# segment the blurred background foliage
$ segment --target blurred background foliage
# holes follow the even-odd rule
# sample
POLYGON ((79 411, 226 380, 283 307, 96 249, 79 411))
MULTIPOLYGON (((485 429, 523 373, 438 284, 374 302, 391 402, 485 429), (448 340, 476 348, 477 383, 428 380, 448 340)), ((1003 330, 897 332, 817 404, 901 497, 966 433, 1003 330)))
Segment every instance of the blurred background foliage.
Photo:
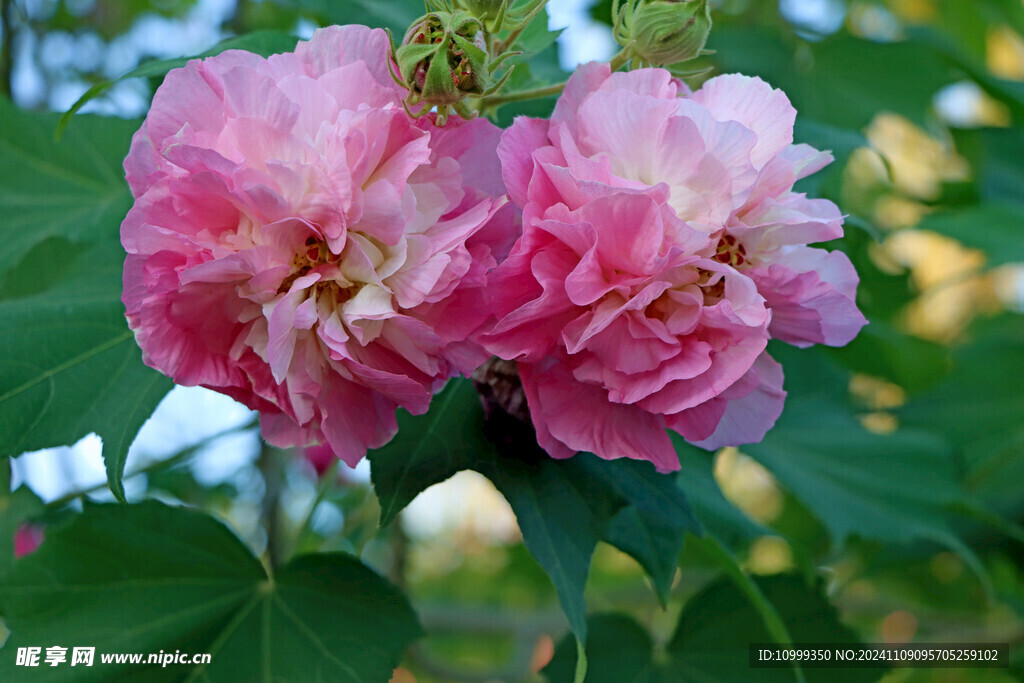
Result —
MULTIPOLYGON (((1024 177, 1024 2, 1014 0, 718 0, 708 55, 695 67, 759 75, 787 92, 800 114, 795 139, 834 151, 836 162, 801 189, 836 201, 848 216, 846 237, 829 246, 847 251, 861 275, 859 303, 872 324, 843 349, 772 350, 785 366, 789 399, 780 423, 761 444, 707 454, 680 443, 680 482, 709 534, 687 538, 665 607, 660 607, 639 564, 610 545, 599 544, 585 589, 591 619, 591 680, 690 680, 783 680, 746 669, 746 641, 770 636, 748 626, 765 613, 737 595, 740 585, 772 603, 796 641, 859 638, 867 642, 1010 642, 1015 659, 1010 670, 805 671, 807 680, 882 680, 888 683, 1024 680, 1024 177), (726 580, 732 562, 756 583, 726 580)), ((466 471, 422 494, 394 525, 378 528, 379 504, 364 472, 330 466, 315 453, 287 453, 260 444, 251 415, 208 398, 178 399, 225 418, 205 432, 179 428, 191 419, 187 407, 162 405, 127 459, 129 496, 183 502, 223 518, 258 554, 280 559, 302 551, 342 550, 355 554, 408 592, 428 634, 411 649, 394 681, 567 680, 575 655, 552 583, 526 550, 512 509, 485 477, 466 471)), ((225 38, 260 30, 302 36, 330 23, 364 23, 401 32, 421 11, 416 0, 0 0, 3 10, 1 86, 20 109, 65 112, 89 87, 115 80, 143 63, 201 53, 225 38)), ((578 57, 609 58, 611 2, 550 0, 554 29, 530 28, 511 88, 522 89, 563 80, 578 57)), ((14 461, 14 494, 3 488, 5 550, 76 513, 83 498, 108 496, 103 483, 39 497, 48 479, 69 479, 88 445, 78 444, 38 466, 30 454, 14 461)), ((139 118, 164 68, 145 78, 120 80, 86 104, 82 112, 139 118)), ((505 105, 497 114, 503 126, 517 114, 546 115, 554 100, 505 105)), ((17 290, 19 260, 12 256, 0 288, 0 304, 31 293, 17 290)), ((122 154, 134 122, 120 125, 115 153, 122 154)), ((51 255, 71 246, 57 239, 43 244, 51 255)), ((7 550, 0 554, 0 573, 13 561, 7 550)), ((14 110, 5 108, 3 128, 15 120, 14 110)), ((81 134, 95 141, 111 129, 81 134)))

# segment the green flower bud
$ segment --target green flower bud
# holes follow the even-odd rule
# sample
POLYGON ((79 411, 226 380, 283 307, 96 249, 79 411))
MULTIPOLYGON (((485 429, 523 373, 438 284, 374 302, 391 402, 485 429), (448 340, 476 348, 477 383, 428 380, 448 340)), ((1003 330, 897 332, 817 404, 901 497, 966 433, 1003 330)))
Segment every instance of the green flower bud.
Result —
POLYGON ((395 55, 402 81, 410 90, 406 103, 412 106, 423 103, 430 107, 445 107, 456 104, 469 95, 482 95, 487 88, 490 78, 484 41, 484 28, 480 20, 462 11, 452 13, 434 12, 426 15, 412 25, 395 55))
POLYGON ((712 26, 710 11, 707 0, 640 0, 626 8, 621 26, 623 30, 617 37, 626 44, 632 41, 634 53, 645 62, 655 65, 667 65, 694 59, 702 53, 712 26))

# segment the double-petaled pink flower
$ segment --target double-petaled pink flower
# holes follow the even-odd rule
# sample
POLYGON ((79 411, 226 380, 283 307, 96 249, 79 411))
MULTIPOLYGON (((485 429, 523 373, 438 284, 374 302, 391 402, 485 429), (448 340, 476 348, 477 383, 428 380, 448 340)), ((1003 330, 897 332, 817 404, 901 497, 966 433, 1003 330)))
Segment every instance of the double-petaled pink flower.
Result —
POLYGON ((540 444, 556 458, 587 450, 605 458, 649 459, 663 472, 679 468, 666 427, 707 448, 759 441, 781 413, 784 396, 781 367, 764 352, 770 336, 800 345, 847 343, 865 322, 854 304, 857 276, 845 255, 809 248, 804 245, 841 236, 842 216, 833 203, 793 193, 793 182, 823 167, 831 158, 804 145, 791 145, 795 112, 785 96, 758 80, 735 75, 715 78, 693 95, 661 69, 612 74, 606 64, 582 66, 570 80, 550 120, 518 119, 502 138, 499 149, 509 193, 523 211, 524 232, 508 259, 491 274, 489 293, 497 322, 481 339, 490 352, 517 361, 540 444))
POLYGON ((354 26, 321 30, 294 51, 267 59, 235 50, 169 73, 124 163, 136 203, 121 228, 126 251, 124 302, 146 362, 183 384, 213 387, 260 411, 264 436, 278 446, 322 444, 351 464, 395 435, 397 406, 421 414, 448 377, 472 371, 490 352, 517 361, 539 442, 555 458, 589 450, 602 457, 648 459, 663 471, 679 467, 666 428, 706 448, 757 441, 783 409, 782 370, 764 351, 770 336, 798 345, 847 343, 865 322, 854 304, 857 276, 846 256, 805 246, 841 236, 842 216, 833 203, 793 193, 793 183, 828 164, 830 156, 791 142, 795 112, 784 95, 756 79, 725 75, 692 94, 661 69, 612 74, 606 64, 584 65, 571 79, 550 120, 520 119, 504 134, 482 119, 436 127, 430 117, 411 119, 400 104, 405 93, 390 77, 387 37, 381 32, 354 26), (507 259, 517 222, 504 197, 505 185, 522 211, 523 231, 507 259))
POLYGON ((146 121, 134 138, 125 168, 136 202, 121 228, 126 251, 123 303, 146 362, 184 385, 203 385, 225 393, 260 412, 264 438, 279 446, 324 443, 350 465, 394 436, 396 407, 423 414, 433 393, 454 373, 469 373, 487 355, 467 339, 487 315, 482 296, 487 274, 513 240, 513 210, 507 207, 495 147, 501 130, 482 120, 436 128, 429 119, 411 120, 400 104, 405 92, 389 76, 388 38, 383 31, 351 26, 322 29, 293 52, 265 58, 234 50, 171 72, 157 93, 146 121))

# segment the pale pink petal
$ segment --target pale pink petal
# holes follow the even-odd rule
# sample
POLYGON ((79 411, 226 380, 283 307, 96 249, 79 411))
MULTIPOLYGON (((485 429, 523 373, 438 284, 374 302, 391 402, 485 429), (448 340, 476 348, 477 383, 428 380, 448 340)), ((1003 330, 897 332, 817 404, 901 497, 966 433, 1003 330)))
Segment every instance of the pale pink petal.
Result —
POLYGON ((761 252, 770 252, 785 246, 800 245, 837 239, 843 235, 843 217, 837 206, 830 201, 821 199, 807 199, 803 195, 789 194, 779 198, 766 200, 738 217, 740 222, 728 229, 752 249, 761 252))
POLYGON ((656 176, 659 166, 657 161, 662 149, 660 139, 663 131, 677 110, 676 102, 637 96, 630 93, 608 92, 601 91, 592 95, 581 105, 578 142, 582 153, 593 156, 599 153, 607 155, 610 160, 612 172, 620 176, 636 179, 653 186, 662 180, 656 176))
POLYGON ((802 247, 781 257, 766 268, 755 268, 750 272, 774 314, 769 330, 773 337, 801 347, 819 343, 835 346, 842 346, 850 342, 867 322, 856 306, 855 295, 858 279, 856 272, 846 254, 802 247))
POLYGON ((706 83, 691 97, 694 101, 706 107, 715 118, 721 121, 738 121, 757 135, 757 143, 749 157, 756 169, 763 167, 770 159, 778 154, 793 141, 793 129, 796 113, 789 100, 781 90, 774 89, 759 78, 742 76, 737 73, 715 77, 706 83))
MULTIPOLYGON (((498 158, 500 151, 500 142, 506 132, 481 117, 467 121, 455 116, 441 129, 434 128, 431 137, 431 149, 440 158, 449 157, 455 160, 461 173, 464 186, 476 189, 485 194, 494 197, 502 196, 507 192, 501 164, 498 158)), ((521 154, 528 156, 527 150, 520 150, 521 154)), ((434 126, 422 119, 423 125, 434 126)), ((530 119, 516 119, 526 121, 530 119)))
POLYGON ((517 117, 512 125, 502 135, 497 148, 503 171, 504 182, 513 201, 521 207, 527 203, 527 191, 534 173, 533 151, 547 143, 548 121, 523 117, 517 117))
POLYGON ((565 124, 575 133, 576 131, 578 110, 588 96, 598 90, 601 86, 611 75, 611 70, 607 64, 599 62, 589 62, 578 67, 568 81, 555 107, 551 117, 552 125, 565 124))
POLYGON ((564 446, 559 453, 590 452, 602 458, 611 459, 623 457, 651 461, 661 473, 679 470, 678 458, 666 432, 663 418, 634 406, 615 404, 608 401, 599 387, 577 382, 556 362, 537 366, 526 364, 520 366, 520 372, 527 395, 531 415, 542 414, 545 430, 551 438, 564 446))
POLYGON ((301 41, 296 47, 295 54, 309 67, 311 75, 322 76, 339 67, 358 62, 365 64, 379 84, 396 90, 396 103, 404 96, 404 91, 395 84, 388 71, 390 62, 390 41, 385 31, 378 29, 372 29, 359 25, 328 26, 315 32, 309 41, 301 41))
POLYGON ((295 324, 295 314, 300 305, 309 295, 306 288, 320 280, 319 274, 312 273, 295 281, 290 291, 274 303, 265 306, 268 323, 268 333, 267 360, 275 378, 279 383, 283 382, 288 373, 295 348, 296 338, 298 333, 295 324))
POLYGON ((600 85, 599 90, 620 92, 624 91, 664 100, 675 100, 679 94, 681 83, 672 77, 667 70, 655 68, 647 68, 624 72, 614 72, 600 85))

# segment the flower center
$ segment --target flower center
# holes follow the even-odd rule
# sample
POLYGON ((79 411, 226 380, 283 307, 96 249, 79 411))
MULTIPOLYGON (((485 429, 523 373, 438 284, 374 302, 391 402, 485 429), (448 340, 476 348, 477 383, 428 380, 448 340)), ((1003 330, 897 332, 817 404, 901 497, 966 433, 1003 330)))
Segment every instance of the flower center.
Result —
MULTIPOLYGON (((698 271, 700 278, 697 283, 704 295, 705 305, 713 305, 725 297, 725 276, 721 275, 712 285, 711 280, 720 274, 709 271, 701 268, 698 271)), ((719 260, 716 256, 716 260, 719 260)))
MULTIPOLYGON (((286 293, 297 279, 306 275, 318 266, 326 264, 336 264, 340 261, 341 255, 332 253, 325 242, 311 236, 306 239, 302 248, 293 256, 291 273, 284 279, 278 289, 279 294, 286 293)), ((322 292, 329 284, 340 290, 337 282, 321 280, 316 286, 318 292, 322 292)), ((345 296, 344 299, 351 298, 351 294, 345 296)))
POLYGON ((739 243, 733 235, 725 234, 720 240, 716 250, 716 254, 713 258, 720 263, 727 264, 735 267, 743 265, 746 261, 746 251, 742 244, 739 243))

